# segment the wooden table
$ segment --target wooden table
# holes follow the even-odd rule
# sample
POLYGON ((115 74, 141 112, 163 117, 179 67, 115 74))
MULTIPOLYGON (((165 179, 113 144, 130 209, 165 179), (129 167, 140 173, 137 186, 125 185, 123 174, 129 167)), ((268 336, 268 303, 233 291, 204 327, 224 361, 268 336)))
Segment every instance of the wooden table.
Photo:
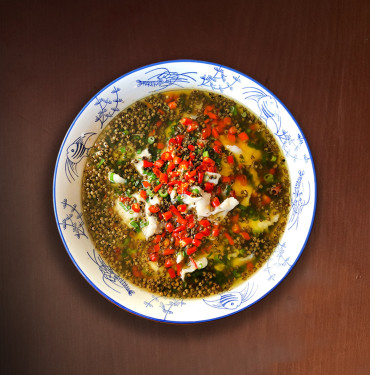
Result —
POLYGON ((0 280, 1 302, 1 353, 0 366, 2 374, 190 374, 194 375, 215 374, 368 374, 370 370, 369 269, 370 265, 369 230, 369 159, 368 143, 370 134, 369 75, 369 31, 370 3, 366 1, 156 1, 76 1, 70 2, 3 1, 0 15, 1 119, 1 267, 0 280), (310 145, 317 171, 318 201, 315 221, 309 241, 298 263, 282 284, 266 298, 247 310, 223 320, 192 326, 170 326, 142 319, 121 310, 104 299, 85 282, 71 262, 58 235, 52 208, 52 176, 57 153, 63 137, 77 113, 94 94, 112 80, 133 69, 155 62, 182 58, 205 60, 226 65, 245 73, 265 85, 281 99, 298 121, 310 145))

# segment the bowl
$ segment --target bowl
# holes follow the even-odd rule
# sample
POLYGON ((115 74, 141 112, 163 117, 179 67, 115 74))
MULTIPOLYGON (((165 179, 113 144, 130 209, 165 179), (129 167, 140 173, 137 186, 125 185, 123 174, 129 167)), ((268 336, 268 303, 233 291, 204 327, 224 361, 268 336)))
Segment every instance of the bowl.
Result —
POLYGON ((239 312, 256 303, 273 290, 286 276, 294 266, 305 246, 313 223, 316 203, 316 180, 312 157, 304 135, 294 118, 278 98, 262 85, 244 74, 222 65, 208 62, 188 60, 178 60, 157 63, 139 68, 124 75, 109 84, 95 95, 81 110, 66 133, 57 157, 53 182, 53 202, 56 221, 60 235, 69 256, 79 271, 92 287, 107 299, 123 309, 142 317, 158 321, 172 323, 198 323, 222 318, 239 312), (251 277, 235 288, 221 294, 199 299, 183 299, 163 297, 149 292, 138 287, 116 274, 95 249, 87 229, 82 212, 81 191, 82 176, 88 153, 102 129, 121 111, 135 102, 151 94, 175 89, 198 89, 222 94, 242 104, 256 114, 267 126, 274 135, 285 156, 291 180, 291 207, 287 225, 278 245, 266 263, 251 277))

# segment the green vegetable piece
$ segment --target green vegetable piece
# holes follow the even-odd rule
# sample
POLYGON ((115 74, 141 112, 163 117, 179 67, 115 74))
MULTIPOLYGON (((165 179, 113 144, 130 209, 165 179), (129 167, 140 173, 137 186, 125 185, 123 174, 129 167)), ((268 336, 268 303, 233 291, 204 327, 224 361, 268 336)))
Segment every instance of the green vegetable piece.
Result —
POLYGON ((119 205, 127 212, 129 209, 130 208, 123 203, 124 202, 119 202, 119 205))
POLYGON ((155 137, 151 136, 150 136, 147 141, 149 144, 153 144, 155 141, 155 137))
POLYGON ((274 162, 278 159, 277 158, 274 154, 271 158, 271 161, 274 162))
POLYGON ((130 224, 134 229, 137 233, 138 232, 140 231, 140 226, 137 222, 133 221, 131 221, 130 224))
POLYGON ((168 192, 164 190, 160 189, 158 192, 161 197, 167 197, 168 196, 168 192))
POLYGON ((274 176, 271 174, 265 174, 264 176, 264 180, 268 183, 270 183, 274 181, 274 176))
POLYGON ((142 152, 141 148, 140 150, 139 148, 136 152, 137 154, 141 154, 142 152))
POLYGON ((232 116, 236 116, 237 114, 237 108, 235 106, 231 106, 230 109, 230 113, 231 111, 232 116))
POLYGON ((125 147, 121 147, 120 150, 123 154, 124 153, 126 152, 126 148, 125 147))
POLYGON ((194 188, 194 190, 193 188, 191 192, 195 194, 199 194, 200 192, 198 188, 194 188))
POLYGON ((124 130, 123 132, 126 136, 127 134, 128 136, 129 132, 128 130, 124 130))
POLYGON ((210 152, 207 151, 203 152, 203 157, 209 157, 209 153, 210 152))
POLYGON ((99 168, 100 168, 100 167, 105 161, 106 160, 102 158, 98 163, 96 167, 99 168))

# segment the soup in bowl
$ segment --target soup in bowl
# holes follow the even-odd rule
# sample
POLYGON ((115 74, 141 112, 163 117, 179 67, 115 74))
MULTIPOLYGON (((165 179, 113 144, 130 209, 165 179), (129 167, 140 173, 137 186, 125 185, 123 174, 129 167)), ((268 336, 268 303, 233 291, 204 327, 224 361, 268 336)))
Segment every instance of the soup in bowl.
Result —
POLYGON ((210 63, 187 61, 173 61, 142 68, 120 78, 105 88, 86 105, 69 129, 58 156, 54 179, 54 207, 60 233, 70 256, 88 282, 112 302, 129 311, 145 317, 166 322, 189 323, 221 318, 250 306, 272 290, 287 274, 298 258, 308 237, 313 220, 316 196, 314 168, 308 147, 298 126, 284 106, 266 89, 241 73, 210 63))

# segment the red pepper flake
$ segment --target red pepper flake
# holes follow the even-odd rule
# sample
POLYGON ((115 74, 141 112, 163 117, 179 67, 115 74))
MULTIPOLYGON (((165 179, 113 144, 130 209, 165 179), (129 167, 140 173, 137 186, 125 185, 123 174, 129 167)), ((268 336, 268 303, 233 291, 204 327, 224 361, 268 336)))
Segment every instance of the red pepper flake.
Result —
POLYGON ((174 163, 172 162, 171 162, 168 164, 167 173, 169 173, 176 167, 174 163))
POLYGON ((188 149, 192 151, 196 150, 195 149, 195 146, 193 145, 188 145, 188 149))
POLYGON ((202 233, 198 233, 195 235, 195 239, 199 239, 200 240, 204 237, 206 236, 202 233))

